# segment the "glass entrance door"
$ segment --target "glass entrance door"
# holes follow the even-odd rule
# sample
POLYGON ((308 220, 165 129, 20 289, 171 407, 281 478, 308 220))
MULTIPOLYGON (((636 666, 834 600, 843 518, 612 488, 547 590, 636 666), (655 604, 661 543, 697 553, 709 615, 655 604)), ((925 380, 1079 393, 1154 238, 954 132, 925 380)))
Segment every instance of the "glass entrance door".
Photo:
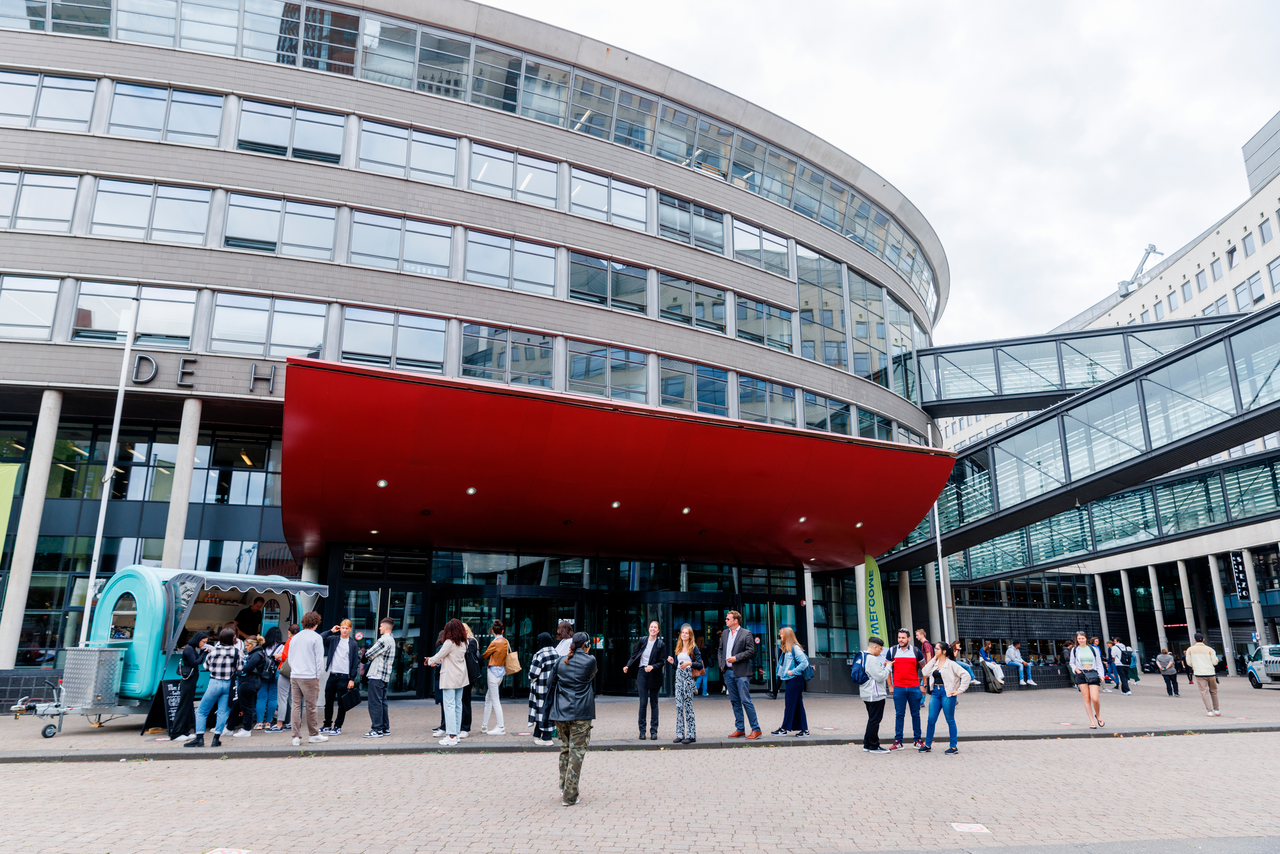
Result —
POLYGON ((546 631, 554 640, 558 623, 562 620, 574 621, 576 605, 574 600, 547 598, 502 598, 502 619, 505 626, 507 641, 518 654, 522 669, 507 680, 509 689, 504 682, 503 696, 528 697, 528 666, 538 647, 536 642, 538 634, 546 631))
POLYGON ((689 606, 673 605, 670 635, 673 650, 682 626, 687 623, 693 629, 695 641, 701 652, 706 670, 708 693, 720 693, 723 688, 723 679, 718 664, 718 655, 720 636, 723 631, 725 609, 700 606, 689 606))
POLYGON ((420 677, 419 670, 422 666, 423 596, 421 592, 386 586, 371 587, 346 587, 338 604, 338 619, 351 619, 353 636, 362 652, 372 646, 378 636, 380 620, 388 617, 394 621, 393 636, 396 642, 396 657, 388 687, 388 696, 397 697, 421 696, 420 677))
POLYGON ((796 606, 775 601, 743 603, 743 622, 756 638, 757 652, 751 676, 751 689, 775 693, 779 690, 779 681, 776 676, 777 657, 779 653, 778 632, 784 627, 797 628, 796 617, 796 606))

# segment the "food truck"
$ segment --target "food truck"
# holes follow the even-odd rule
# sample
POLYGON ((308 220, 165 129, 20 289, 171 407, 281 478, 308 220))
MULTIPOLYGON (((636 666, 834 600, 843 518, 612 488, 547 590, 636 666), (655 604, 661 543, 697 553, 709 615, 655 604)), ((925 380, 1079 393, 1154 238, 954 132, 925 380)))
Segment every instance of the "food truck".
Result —
MULTIPOLYGON (((15 715, 30 714, 59 721, 41 730, 46 739, 59 733, 66 714, 89 716, 98 724, 124 715, 148 714, 161 682, 177 679, 182 647, 194 632, 207 631, 212 637, 259 596, 264 598, 261 633, 278 624, 287 637, 287 626, 300 620, 301 614, 315 607, 316 598, 327 596, 328 587, 275 575, 245 575, 165 569, 136 565, 116 571, 104 586, 93 607, 87 646, 67 649, 64 674, 50 701, 21 700, 10 709, 15 715)), ((208 675, 202 671, 196 695, 202 694, 208 675)))

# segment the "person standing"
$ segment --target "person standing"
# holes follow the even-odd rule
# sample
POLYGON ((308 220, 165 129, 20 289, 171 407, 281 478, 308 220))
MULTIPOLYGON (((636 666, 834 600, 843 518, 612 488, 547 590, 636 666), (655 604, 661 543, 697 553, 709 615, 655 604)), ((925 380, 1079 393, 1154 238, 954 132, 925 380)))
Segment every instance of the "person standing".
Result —
POLYGON ((1132 695, 1129 686, 1130 667, 1132 654, 1119 638, 1114 638, 1110 645, 1110 654, 1113 670, 1123 695, 1132 695))
MULTIPOLYGON (((461 723, 458 735, 461 740, 469 737, 472 726, 473 711, 472 706, 472 694, 473 684, 482 677, 484 671, 478 642, 469 624, 463 622, 467 640, 466 650, 464 656, 467 665, 468 681, 464 687, 461 699, 461 723)), ((440 706, 440 723, 432 733, 433 738, 446 736, 445 712, 442 697, 438 697, 437 701, 440 706)), ((437 641, 437 650, 443 642, 444 637, 442 631, 437 641)))
POLYGON ((504 635, 505 627, 501 620, 494 620, 491 629, 494 637, 485 650, 483 655, 487 663, 486 676, 486 693, 481 732, 494 735, 506 734, 500 696, 501 684, 506 675, 506 662, 510 646, 504 635), (496 726, 491 730, 488 725, 492 711, 496 726))
POLYGON ((292 623, 289 627, 289 635, 277 655, 278 668, 277 681, 277 714, 280 720, 273 720, 269 732, 278 732, 291 729, 291 698, 290 669, 284 666, 287 660, 291 639, 301 631, 300 625, 292 623))
POLYGON ((250 737, 257 721, 257 697, 262 685, 262 673, 267 660, 262 636, 254 635, 245 639, 245 658, 243 668, 239 678, 239 701, 242 716, 239 728, 233 733, 233 737, 250 737))
POLYGON ((933 645, 927 639, 926 631, 922 628, 915 629, 915 636, 919 648, 926 659, 933 658, 933 645))
POLYGON ((696 680, 692 672, 699 670, 705 673, 701 652, 697 645, 691 624, 682 624, 675 646, 675 655, 667 658, 668 663, 675 666, 676 736, 672 743, 690 744, 696 742, 696 725, 692 701, 697 692, 696 680))
POLYGON ((178 719, 175 723, 175 731, 181 734, 176 738, 185 740, 194 737, 192 730, 194 725, 194 698, 199 679, 199 673, 207 652, 208 633, 199 630, 188 641, 182 651, 182 659, 177 671, 180 678, 178 719))
POLYGON ((921 729, 920 709, 922 694, 920 690, 921 678, 920 674, 924 659, 923 652, 911 644, 911 634, 904 628, 898 631, 898 645, 888 651, 887 661, 893 672, 890 693, 895 703, 895 739, 889 750, 898 750, 903 748, 905 716, 908 709, 911 715, 914 743, 917 748, 923 745, 921 729))
POLYGON ((760 739, 762 733, 750 695, 750 678, 753 658, 756 653, 755 637, 741 626, 741 613, 732 609, 725 617, 726 628, 721 635, 718 658, 726 689, 731 701, 735 720, 735 731, 728 737, 737 738, 745 736, 750 740, 760 739), (751 728, 748 734, 744 727, 744 711, 751 728))
POLYGON ((381 738, 390 734, 386 694, 393 670, 396 653, 396 643, 393 635, 394 621, 388 617, 379 622, 379 636, 375 642, 364 654, 364 658, 367 663, 369 711, 371 727, 365 738, 381 738))
POLYGON ((660 627, 657 620, 649 622, 647 637, 637 642, 623 670, 624 674, 635 671, 639 700, 638 717, 639 739, 644 741, 646 726, 646 706, 651 707, 649 739, 656 740, 659 721, 658 702, 662 684, 662 668, 667 660, 665 641, 659 637, 660 627))
POLYGON ((446 723, 446 735, 438 742, 442 746, 449 747, 458 746, 461 721, 461 700, 464 686, 469 682, 466 661, 467 635, 462 622, 455 617, 446 624, 443 631, 444 639, 438 652, 425 660, 428 666, 440 666, 439 680, 446 723))
POLYGON ((278 626, 272 626, 266 631, 263 648, 265 661, 261 671, 261 687, 258 694, 258 701, 255 713, 257 722, 254 729, 267 730, 276 720, 278 705, 278 654, 283 648, 282 632, 278 626))
POLYGON ((260 596, 255 598, 250 606, 239 611, 234 621, 237 637, 244 640, 252 636, 260 634, 265 602, 264 598, 260 596))
POLYGON ((940 712, 946 717, 949 733, 949 746, 945 755, 958 755, 958 734, 955 719, 955 710, 959 696, 968 689, 972 678, 951 657, 952 649, 945 643, 936 643, 934 647, 935 654, 924 666, 922 674, 930 686, 930 703, 925 743, 918 750, 922 753, 930 752, 937 720, 940 712))
POLYGON ((535 745, 544 746, 553 746, 555 741, 551 738, 552 730, 547 717, 549 709, 549 689, 552 670, 560 658, 549 633, 543 632, 537 636, 538 650, 531 659, 527 671, 529 682, 529 704, 528 719, 535 745))
POLYGON ((554 666, 549 685, 551 699, 548 718, 556 724, 561 743, 559 762, 560 787, 563 806, 573 806, 578 802, 581 768, 589 743, 595 712, 595 702, 593 686, 598 667, 595 657, 590 654, 590 637, 583 631, 572 636, 570 652, 554 666))
POLYGON ((294 736, 291 743, 295 746, 300 745, 303 734, 307 734, 308 743, 318 743, 327 741, 329 737, 319 732, 317 715, 320 693, 320 675, 324 668, 325 656, 324 643, 315 629, 320 625, 321 616, 312 610, 302 618, 302 629, 290 639, 287 660, 290 668, 291 708, 294 736), (305 721, 303 707, 305 701, 305 721))
POLYGON ((1176 660, 1174 656, 1169 653, 1168 649, 1162 649, 1160 654, 1156 658, 1157 669, 1164 679, 1168 697, 1179 696, 1176 660))
POLYGON ((1023 660, 1020 649, 1020 641, 1013 641, 1007 649, 1005 653, 1005 663, 1016 668, 1019 675, 1019 685, 1037 685, 1031 677, 1029 665, 1023 660))
POLYGON ((1187 649, 1184 655, 1187 664, 1193 675, 1208 716, 1220 716, 1216 670, 1219 658, 1215 650, 1204 643, 1204 635, 1198 631, 1194 637, 1195 643, 1187 649))
POLYGON ((216 708, 216 721, 211 746, 218 748, 230 714, 229 703, 232 679, 244 667, 244 660, 239 647, 234 629, 224 627, 220 633, 217 644, 205 655, 202 666, 211 675, 203 697, 195 715, 195 738, 188 741, 183 747, 204 747, 204 734, 209 714, 216 708))
POLYGON ((868 719, 863 740, 863 748, 866 753, 889 753, 880 745, 879 730, 883 717, 886 699, 890 690, 888 685, 890 670, 884 659, 884 648, 883 639, 872 635, 868 640, 868 645, 862 656, 862 666, 866 675, 866 681, 859 686, 859 693, 867 711, 868 719))
POLYGON ((355 681, 359 675, 359 649, 354 639, 350 637, 352 626, 351 619, 345 619, 338 625, 321 635, 326 653, 326 669, 329 673, 325 687, 324 725, 320 733, 331 736, 340 735, 346 712, 342 698, 349 690, 357 690, 355 681), (337 717, 333 716, 335 701, 337 706, 337 717))
POLYGON ((796 729, 796 737, 808 737, 807 717, 803 702, 803 693, 805 685, 805 673, 809 665, 809 660, 802 647, 798 642, 793 629, 789 627, 783 627, 779 632, 781 654, 776 674, 784 687, 784 714, 781 727, 770 734, 777 735, 788 735, 791 729, 796 729))
POLYGON ((1069 661, 1070 669, 1080 690, 1091 728, 1105 727, 1105 723, 1100 716, 1100 690, 1105 674, 1106 665, 1100 647, 1091 643, 1083 631, 1076 634, 1076 644, 1072 649, 1069 661))
POLYGON ((557 655, 561 658, 566 657, 573 648, 573 644, 572 639, 574 635, 573 623, 567 620, 563 620, 558 623, 556 633, 556 649, 557 655))

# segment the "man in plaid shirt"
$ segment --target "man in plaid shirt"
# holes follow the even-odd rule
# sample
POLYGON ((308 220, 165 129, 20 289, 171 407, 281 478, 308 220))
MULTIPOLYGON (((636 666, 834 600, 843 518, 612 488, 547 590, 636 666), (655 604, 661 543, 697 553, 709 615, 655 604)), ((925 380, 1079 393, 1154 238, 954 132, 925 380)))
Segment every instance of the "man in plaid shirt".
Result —
POLYGON ((367 670, 368 683, 369 711, 371 722, 371 730, 363 736, 367 738, 381 738, 390 734, 386 697, 387 686, 391 676, 395 660, 396 644, 392 634, 394 623, 390 618, 381 620, 379 627, 380 635, 371 648, 363 655, 369 666, 367 670))

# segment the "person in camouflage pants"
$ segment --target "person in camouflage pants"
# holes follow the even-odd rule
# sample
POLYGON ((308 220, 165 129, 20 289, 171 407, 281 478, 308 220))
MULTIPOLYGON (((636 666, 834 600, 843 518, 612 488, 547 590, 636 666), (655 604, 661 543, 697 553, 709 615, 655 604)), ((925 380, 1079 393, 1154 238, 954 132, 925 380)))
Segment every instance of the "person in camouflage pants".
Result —
POLYGON ((589 744, 593 721, 587 720, 560 722, 556 726, 562 743, 559 759, 560 787, 564 801, 572 803, 577 801, 579 794, 579 785, 582 763, 589 744))

